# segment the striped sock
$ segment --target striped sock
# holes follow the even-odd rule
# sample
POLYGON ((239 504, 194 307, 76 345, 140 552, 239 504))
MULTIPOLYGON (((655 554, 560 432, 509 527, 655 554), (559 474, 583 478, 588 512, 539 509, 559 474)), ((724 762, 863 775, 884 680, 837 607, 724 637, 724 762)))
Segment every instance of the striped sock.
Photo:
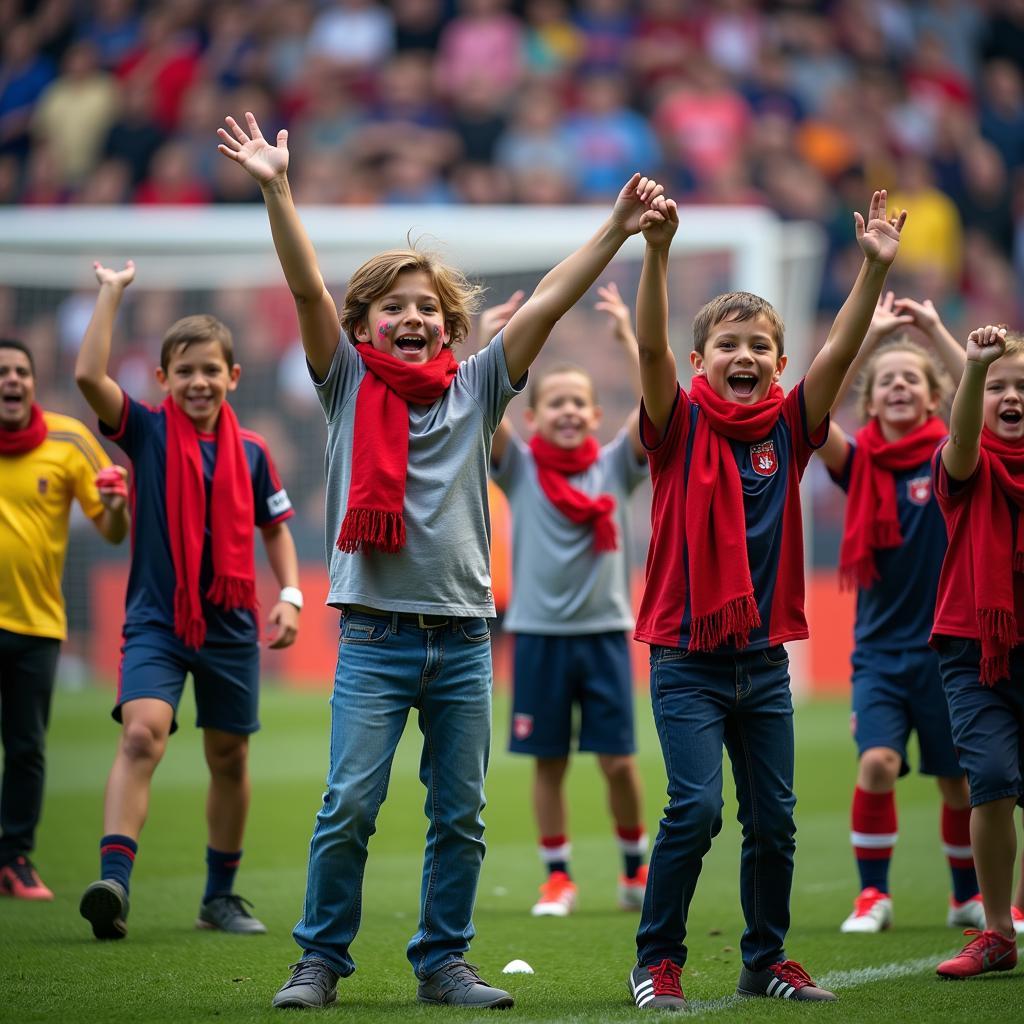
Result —
POLYGON ((880 793, 870 793, 857 786, 854 792, 851 814, 851 842, 853 846, 861 881, 861 890, 872 887, 888 895, 888 873, 894 845, 898 837, 897 817, 894 792, 880 793))
POLYGON ((643 863, 648 844, 646 833, 642 824, 633 828, 628 828, 616 825, 616 834, 619 847, 623 857, 625 877, 634 879, 643 863))
POLYGON ((129 837, 118 834, 109 834, 102 837, 100 844, 100 879, 116 881, 127 891, 129 890, 130 877, 138 847, 137 842, 129 837))
POLYGON ((227 853, 215 850, 208 846, 206 850, 207 876, 206 888, 203 900, 205 902, 215 895, 224 895, 232 892, 235 878, 243 851, 231 852, 227 853))
POLYGON ((953 898, 958 903, 962 903, 978 895, 979 887, 974 862, 970 836, 970 808, 955 809, 943 802, 941 817, 941 833, 943 849, 948 861, 952 878, 953 898))
POLYGON ((571 844, 565 834, 552 836, 541 837, 539 850, 540 856, 550 874, 558 871, 569 875, 569 859, 571 852, 571 844))

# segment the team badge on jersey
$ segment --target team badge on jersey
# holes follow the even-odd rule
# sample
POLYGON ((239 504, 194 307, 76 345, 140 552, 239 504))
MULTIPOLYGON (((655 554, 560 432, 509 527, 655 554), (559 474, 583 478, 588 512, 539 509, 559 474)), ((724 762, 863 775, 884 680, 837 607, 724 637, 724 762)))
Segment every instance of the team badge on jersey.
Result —
POLYGON ((40 495, 46 495, 48 491, 48 479, 44 477, 37 478, 37 490, 40 495))
POLYGON ((924 476, 908 480, 907 485, 907 496, 910 502, 920 506, 926 505, 930 499, 932 490, 932 485, 930 476, 924 476))
POLYGON ((534 719, 532 715, 517 713, 513 715, 513 734, 516 739, 521 740, 527 739, 533 732, 534 719))
POLYGON ((773 441, 769 440, 758 444, 750 446, 749 450, 752 467, 757 474, 763 476, 773 476, 779 468, 773 441))

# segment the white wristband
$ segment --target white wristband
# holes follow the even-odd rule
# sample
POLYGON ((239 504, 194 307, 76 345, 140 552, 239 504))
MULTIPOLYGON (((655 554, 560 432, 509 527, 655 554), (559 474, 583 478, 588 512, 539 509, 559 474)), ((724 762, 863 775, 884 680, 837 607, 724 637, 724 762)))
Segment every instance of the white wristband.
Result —
POLYGON ((291 586, 286 586, 281 589, 279 596, 279 601, 290 603, 300 611, 303 606, 303 594, 299 588, 291 586))

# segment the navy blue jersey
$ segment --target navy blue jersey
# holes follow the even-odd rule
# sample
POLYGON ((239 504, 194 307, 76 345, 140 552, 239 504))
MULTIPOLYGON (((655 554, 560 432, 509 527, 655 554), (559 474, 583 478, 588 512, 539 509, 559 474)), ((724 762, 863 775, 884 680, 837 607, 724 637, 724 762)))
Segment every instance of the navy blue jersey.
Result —
MULTIPOLYGON (((914 469, 895 474, 898 518, 903 544, 897 548, 876 550, 875 557, 879 577, 870 588, 858 588, 854 637, 856 645, 865 644, 891 651, 927 646, 932 627, 939 576, 947 544, 945 523, 933 495, 930 458, 914 469)), ((847 461, 840 474, 831 474, 833 479, 844 491, 848 490, 854 460, 857 456, 856 445, 851 442, 847 461)))
MULTIPOLYGON (((120 446, 131 459, 133 468, 132 557, 126 596, 125 637, 156 630, 173 634, 175 574, 169 543, 166 509, 166 413, 138 402, 126 395, 121 423, 115 430, 100 421, 100 431, 120 446)), ((264 527, 290 518, 294 514, 262 437, 244 429, 240 431, 252 481, 256 527, 264 527)), ((208 603, 203 597, 202 608, 207 625, 206 644, 257 642, 258 631, 253 612, 239 608, 226 612, 208 603)), ((200 434, 200 442, 207 499, 207 513, 200 581, 200 591, 204 596, 214 576, 210 548, 209 500, 216 457, 216 436, 200 434)))

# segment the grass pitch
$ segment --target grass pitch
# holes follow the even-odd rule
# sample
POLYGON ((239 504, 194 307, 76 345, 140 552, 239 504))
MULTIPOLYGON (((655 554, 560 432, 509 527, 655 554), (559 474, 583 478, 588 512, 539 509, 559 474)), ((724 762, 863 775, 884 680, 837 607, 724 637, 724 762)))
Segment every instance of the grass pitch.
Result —
MULTIPOLYGON (((301 910, 308 843, 327 768, 328 697, 265 688, 262 709, 263 728, 252 744, 253 804, 239 885, 271 932, 266 936, 237 938, 193 929, 205 875, 205 767, 190 701, 180 711, 182 726, 157 774, 150 814, 133 876, 128 940, 98 944, 76 908, 83 887, 97 876, 103 786, 117 736, 105 690, 57 694, 50 733, 47 799, 35 860, 58 898, 51 905, 0 901, 0 1020, 15 1022, 237 1022, 283 1020, 269 1001, 299 953, 289 934, 301 910)), ((937 981, 933 965, 964 941, 944 924, 949 877, 939 844, 939 800, 933 782, 910 776, 898 785, 900 836, 892 874, 897 926, 878 936, 839 935, 838 926, 849 910, 857 882, 848 840, 848 805, 856 764, 845 705, 833 702, 804 705, 797 712, 797 865, 788 953, 839 994, 840 1002, 816 1006, 734 998, 742 924, 737 891, 739 836, 732 797, 726 794, 726 824, 706 862, 690 915, 690 958, 682 981, 695 1018, 726 1021, 823 1020, 838 1022, 1019 1021, 1024 1007, 1024 969, 962 983, 937 981)), ((487 848, 475 919, 478 934, 469 957, 489 981, 511 989, 518 1002, 507 1019, 522 1021, 636 1021, 624 980, 633 961, 636 917, 614 909, 618 859, 597 767, 586 755, 576 760, 569 781, 574 875, 580 888, 580 910, 568 919, 533 919, 528 915, 541 876, 529 803, 530 761, 503 752, 509 708, 501 696, 495 699, 495 740, 488 785, 487 848), (516 957, 531 963, 535 976, 502 976, 501 967, 516 957)), ((419 735, 413 718, 397 756, 389 793, 371 844, 364 891, 363 926, 352 950, 360 970, 340 986, 337 1007, 305 1015, 327 1021, 464 1020, 489 1014, 419 1006, 404 950, 416 926, 425 817, 418 769, 419 735)), ((647 699, 637 698, 641 769, 646 785, 648 827, 653 838, 664 797, 664 773, 647 699)))

